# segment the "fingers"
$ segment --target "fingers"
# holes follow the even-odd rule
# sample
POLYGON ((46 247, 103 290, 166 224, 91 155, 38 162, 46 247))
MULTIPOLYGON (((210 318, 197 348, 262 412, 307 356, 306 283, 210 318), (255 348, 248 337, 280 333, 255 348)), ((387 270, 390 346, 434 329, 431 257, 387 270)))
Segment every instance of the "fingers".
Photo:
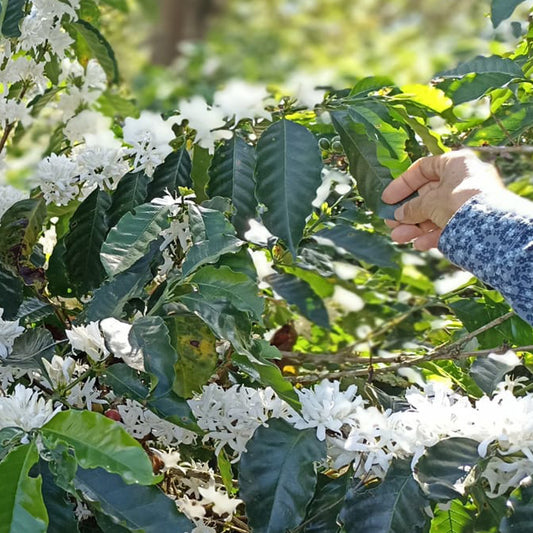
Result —
POLYGON ((419 196, 400 206, 394 213, 395 219, 403 224, 418 224, 426 221, 427 220, 431 220, 431 212, 433 205, 431 201, 432 199, 429 193, 424 196, 419 196))
POLYGON ((399 202, 418 190, 429 182, 440 180, 443 161, 442 156, 431 156, 419 159, 399 177, 391 182, 385 189, 382 195, 382 199, 385 203, 392 204, 399 202))
POLYGON ((419 237, 414 240, 413 245, 415 249, 420 251, 424 251, 428 250, 432 248, 437 248, 441 233, 443 232, 440 228, 425 234, 419 237))
POLYGON ((418 225, 404 224, 397 223, 391 233, 391 239, 396 242, 403 244, 408 243, 430 232, 432 232, 438 228, 435 224, 428 220, 418 225))

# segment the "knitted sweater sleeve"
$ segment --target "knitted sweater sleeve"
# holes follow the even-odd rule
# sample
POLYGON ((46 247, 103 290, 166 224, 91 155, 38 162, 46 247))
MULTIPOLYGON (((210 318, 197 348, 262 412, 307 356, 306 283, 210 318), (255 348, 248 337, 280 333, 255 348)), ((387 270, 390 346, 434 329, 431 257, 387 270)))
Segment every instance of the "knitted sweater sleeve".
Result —
POLYGON ((497 192, 478 194, 465 203, 454 215, 443 230, 439 242, 439 249, 451 261, 501 292, 518 315, 533 325, 533 203, 506 190, 497 192))

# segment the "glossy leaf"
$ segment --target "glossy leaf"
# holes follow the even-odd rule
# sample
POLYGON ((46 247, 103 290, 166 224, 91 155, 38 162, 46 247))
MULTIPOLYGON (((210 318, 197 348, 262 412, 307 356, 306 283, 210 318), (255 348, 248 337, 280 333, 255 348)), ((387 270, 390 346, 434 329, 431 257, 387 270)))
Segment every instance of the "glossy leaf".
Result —
POLYGON ((69 410, 57 413, 40 431, 44 438, 47 446, 52 448, 65 444, 74 450, 78 464, 84 468, 103 468, 110 472, 119 474, 126 483, 152 484, 159 481, 153 474, 150 460, 139 443, 124 430, 119 424, 100 414, 89 411, 81 411, 69 410))
POLYGON ((18 310, 16 317, 18 320, 23 319, 28 322, 37 322, 55 313, 52 304, 34 297, 24 300, 18 310))
POLYGON ((23 284, 18 277, 0 267, 0 306, 4 311, 2 317, 5 320, 12 320, 17 314, 17 312, 23 300, 23 284))
POLYGON ((107 367, 104 374, 99 377, 100 382, 110 387, 117 396, 121 396, 141 402, 145 400, 149 394, 149 375, 143 372, 138 371, 124 363, 117 363, 107 367))
POLYGON ((8 357, 4 359, 5 364, 19 368, 32 369, 36 370, 41 368, 41 359, 51 359, 55 351, 55 342, 51 333, 46 329, 42 328, 26 329, 19 337, 17 337, 14 341, 12 350, 8 357))
POLYGON ((169 193, 173 195, 177 193, 179 187, 193 188, 191 176, 192 163, 188 152, 185 147, 179 150, 171 153, 162 164, 157 167, 151 181, 148 185, 148 194, 147 199, 150 200, 156 197, 162 197, 169 193))
POLYGON ((118 82, 119 75, 117 62, 113 50, 108 42, 98 29, 85 20, 79 19, 75 22, 65 24, 65 28, 76 42, 77 53, 79 61, 83 64, 92 58, 96 59, 106 73, 107 78, 110 83, 114 83, 118 82))
POLYGON ((158 487, 152 486, 126 485, 119 475, 111 474, 102 469, 88 470, 80 468, 76 474, 75 483, 78 489, 103 513, 112 518, 114 522, 124 527, 129 531, 148 533, 177 532, 191 531, 194 526, 185 516, 178 511, 175 502, 164 494, 158 487))
POLYGON ((160 417, 174 424, 194 432, 201 433, 201 431, 197 425, 191 410, 186 400, 178 396, 174 392, 170 392, 164 396, 155 398, 149 398, 145 405, 160 417))
POLYGON ((111 204, 111 198, 108 193, 97 189, 90 194, 78 208, 70 220, 69 231, 65 237, 65 261, 68 272, 68 277, 76 291, 78 296, 84 295, 94 288, 98 287, 105 277, 105 271, 100 259, 100 251, 109 228, 107 212, 111 204))
POLYGON ((314 494, 317 478, 314 462, 322 460, 326 453, 325 442, 318 441, 315 430, 297 430, 286 422, 278 419, 269 421, 269 427, 260 426, 247 444, 247 451, 241 456, 239 473, 240 496, 245 502, 249 524, 255 533, 282 533, 299 525, 305 517, 307 506, 314 494))
POLYGON ((381 195, 386 186, 391 182, 393 176, 388 168, 381 164, 378 158, 376 142, 368 136, 364 125, 354 120, 348 111, 344 110, 331 112, 332 121, 339 136, 349 161, 351 175, 356 179, 358 190, 368 207, 379 215, 386 206, 381 200, 381 195))
POLYGON ((283 240, 295 257, 297 247, 303 235, 306 219, 313 210, 312 202, 315 197, 317 188, 321 183, 322 157, 316 139, 305 127, 287 120, 282 120, 270 126, 261 136, 257 145, 256 188, 256 195, 259 202, 264 204, 268 210, 263 216, 263 222, 269 231, 283 240))
POLYGON ((510 17, 518 5, 524 2, 524 0, 492 0, 491 7, 491 19, 494 29, 503 21, 510 17))
POLYGON ((174 366, 174 376, 173 389, 177 395, 183 398, 191 398, 195 392, 200 393, 202 386, 206 384, 215 371, 218 363, 218 355, 216 349, 216 338, 206 324, 198 316, 191 314, 168 317, 165 321, 169 331, 171 342, 178 355, 178 359, 174 366))
POLYGON ((471 60, 459 64, 456 68, 440 72, 436 75, 441 78, 456 77, 460 77, 470 73, 474 73, 478 74, 485 73, 497 73, 509 75, 509 80, 515 78, 520 78, 524 76, 523 72, 519 65, 511 59, 494 55, 489 57, 482 56, 478 56, 471 60))
POLYGON ((513 492, 507 503, 507 509, 512 511, 510 515, 503 518, 498 531, 501 533, 530 533, 533 520, 533 491, 531 486, 524 485, 513 492))
POLYGON ((292 275, 282 273, 278 273, 267 276, 265 280, 274 290, 278 294, 286 300, 289 304, 293 304, 299 309, 300 313, 311 321, 320 326, 326 328, 330 328, 329 316, 322 300, 311 288, 308 283, 292 275))
POLYGON ((507 358, 494 354, 484 358, 480 357, 476 358, 470 369, 470 374, 480 389, 488 395, 491 395, 507 373, 511 372, 514 368, 520 364, 519 360, 511 361, 507 358))
POLYGON ((223 142, 216 151, 209 170, 209 182, 207 188, 207 193, 209 197, 221 196, 231 198, 236 212, 232 218, 232 222, 238 233, 241 237, 249 228, 248 220, 256 217, 256 210, 257 202, 254 192, 255 186, 254 173, 256 158, 254 149, 237 135, 231 139, 223 142))
POLYGON ((457 488, 463 485, 468 475, 481 460, 478 451, 479 442, 471 439, 459 437, 455 437, 442 440, 435 445, 426 449, 424 453, 417 463, 415 468, 416 476, 432 500, 445 502, 460 497, 463 489, 457 488))
POLYGON ((193 246, 189 249, 182 267, 182 276, 187 276, 203 265, 215 263, 223 255, 230 253, 236 253, 240 250, 243 243, 235 235, 235 229, 227 220, 221 212, 196 206, 190 206, 189 211, 189 223, 193 242, 193 246))
POLYGON ((15 447, 0 463, 0 478, 2 482, 2 495, 0 499, 0 533, 19 533, 23 532, 42 533, 47 532, 48 516, 41 492, 42 480, 40 476, 30 476, 30 470, 37 462, 39 457, 35 442, 15 447))
POLYGON ((132 326, 130 334, 130 342, 133 348, 137 348, 141 350, 143 355, 145 370, 154 376, 151 395, 152 398, 162 397, 171 392, 174 380, 174 366, 176 365, 178 358, 177 354, 171 343, 167 326, 161 317, 144 317, 135 321, 132 326))
POLYGON ((495 88, 504 87, 513 79, 509 74, 496 72, 486 72, 482 73, 474 73, 465 75, 460 78, 448 78, 438 84, 438 87, 444 91, 453 101, 456 106, 466 102, 478 99, 484 95, 490 90, 495 88))
POLYGON ((27 0, 3 0, 0 4, 0 14, 4 9, 4 15, 1 27, 1 32, 4 37, 13 38, 19 37, 21 35, 20 24, 24 16, 24 8, 27 0))
POLYGON ((354 228, 343 224, 339 224, 330 229, 325 229, 318 232, 313 235, 313 239, 320 244, 324 246, 332 246, 341 253, 346 253, 357 259, 373 265, 390 268, 398 268, 399 253, 390 240, 378 234, 372 233, 354 228))
POLYGON ((449 509, 447 508, 444 510, 437 508, 432 519, 430 533, 468 533, 473 531, 474 519, 473 513, 466 508, 460 500, 453 500, 450 504, 449 509))
POLYGON ((135 213, 127 212, 120 220, 116 226, 111 229, 101 248, 100 258, 108 275, 113 277, 125 271, 131 267, 149 251, 151 243, 159 238, 162 231, 169 227, 168 214, 168 207, 151 204, 144 204, 135 208, 135 213))
POLYGON ((150 179, 143 171, 138 172, 130 172, 121 178, 115 191, 113 194, 111 206, 109 210, 109 223, 110 227, 115 226, 123 215, 134 210, 138 206, 145 202, 147 195, 147 190, 150 179))
POLYGON ((408 460, 402 461, 396 460, 391 466, 385 478, 377 487, 364 489, 352 489, 347 493, 344 505, 339 516, 344 526, 346 533, 367 533, 371 531, 382 533, 422 533, 430 520, 424 508, 429 504, 420 487, 413 477, 408 460))
POLYGON ((21 278, 26 285, 42 284, 44 280, 44 271, 31 263, 30 259, 35 245, 42 232, 42 228, 46 215, 46 208, 43 198, 29 198, 15 203, 5 212, 0 220, 0 261, 7 270, 21 278))

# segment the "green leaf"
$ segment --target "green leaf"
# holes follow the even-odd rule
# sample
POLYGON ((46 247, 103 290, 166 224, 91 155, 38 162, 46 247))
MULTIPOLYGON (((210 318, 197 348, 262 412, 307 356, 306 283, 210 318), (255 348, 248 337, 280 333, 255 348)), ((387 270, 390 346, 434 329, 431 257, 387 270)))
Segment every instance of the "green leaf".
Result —
POLYGON ((408 460, 401 461, 395 460, 391 466, 385 478, 377 487, 360 490, 352 489, 347 493, 344 505, 339 516, 344 525, 346 533, 367 533, 371 532, 388 533, 422 533, 426 528, 429 518, 424 509, 429 503, 420 487, 413 477, 408 460))
POLYGON ((127 212, 120 220, 116 226, 112 228, 102 246, 100 256, 106 272, 112 277, 125 271, 132 266, 147 253, 150 248, 151 243, 159 238, 163 230, 169 228, 168 213, 168 207, 148 203, 137 207, 134 213, 127 212))
POLYGON ((317 478, 314 462, 324 459, 326 454, 325 442, 318 441, 314 430, 297 430, 283 420, 274 419, 269 421, 269 427, 260 426, 247 444, 247 451, 241 456, 239 472, 240 497, 244 500, 249 523, 254 533, 280 533, 299 525, 305 517, 307 506, 314 494, 317 478))
POLYGON ((14 427, 5 427, 0 430, 0 461, 2 461, 7 454, 15 447, 19 445, 26 434, 24 430, 14 427))
POLYGON ((431 524, 431 528, 430 533, 469 533, 473 532, 474 518, 471 512, 458 500, 453 500, 449 509, 443 510, 439 508, 435 511, 431 524))
POLYGON ((138 371, 124 363, 116 363, 106 368, 104 374, 99 376, 99 382, 110 387, 115 395, 129 398, 141 402, 145 400, 149 394, 149 375, 144 372, 138 371))
POLYGON ((157 482, 158 478, 154 477, 150 460, 140 444, 123 429, 119 424, 96 412, 68 410, 57 413, 40 431, 47 447, 52 448, 65 444, 74 450, 78 464, 84 468, 103 468, 110 472, 119 474, 127 484, 137 483, 146 485, 157 482))
POLYGON ((248 220, 256 217, 257 202, 254 192, 255 187, 254 172, 256 160, 255 150, 237 135, 231 139, 223 142, 216 151, 209 170, 209 181, 207 189, 207 193, 210 198, 217 196, 231 198, 236 211, 232 218, 232 222, 241 237, 249 228, 248 220))
POLYGON ((78 21, 64 24, 65 28, 76 42, 76 50, 78 59, 82 64, 86 64, 89 59, 93 58, 97 60, 106 74, 109 83, 118 83, 119 75, 118 67, 113 49, 103 35, 93 26, 85 20, 79 19, 78 21))
POLYGON ((454 78, 461 77, 467 74, 472 73, 480 74, 483 73, 494 73, 505 74, 509 76, 509 80, 515 78, 524 78, 523 71, 517 63, 511 59, 494 55, 489 57, 482 56, 478 56, 471 60, 460 64, 455 68, 438 73, 436 77, 447 78, 454 78))
POLYGON ((507 505, 507 510, 512 510, 512 514, 502 519, 499 530, 500 533, 530 533, 533 520, 533 491, 531 487, 523 485, 512 493, 507 505))
POLYGON ((30 260, 34 247, 42 232, 42 228, 46 217, 46 206, 43 198, 30 198, 15 203, 5 212, 0 220, 0 260, 5 268, 22 279, 26 285, 42 284, 44 280, 44 272, 32 264, 30 260))
POLYGON ((31 108, 31 114, 34 118, 53 101, 60 92, 64 90, 62 87, 51 87, 42 94, 36 96, 28 105, 29 108, 31 108))
POLYGON ((319 326, 329 329, 330 325, 328 313, 321 298, 313 291, 308 283, 294 276, 283 273, 271 274, 265 278, 266 282, 271 285, 275 292, 284 298, 288 303, 296 306, 302 315, 319 326))
POLYGON ((460 497, 462 493, 456 488, 464 483, 466 478, 476 465, 482 460, 478 453, 479 443, 471 438, 453 437, 441 441, 426 450, 417 463, 415 468, 416 476, 432 500, 444 502, 460 497))
POLYGON ((491 395, 507 373, 511 372, 516 366, 521 365, 518 360, 511 362, 509 360, 494 354, 484 358, 480 357, 476 358, 470 369, 470 374, 476 383, 486 395, 491 395))
POLYGON ((186 400, 177 396, 174 392, 170 392, 163 397, 151 398, 147 401, 146 406, 148 408, 160 417, 174 424, 194 432, 201 433, 200 429, 197 425, 191 410, 186 400))
POLYGON ((24 8, 27 0, 3 0, 3 7, 0 3, 0 14, 4 9, 4 15, 1 28, 1 32, 5 38, 16 38, 21 36, 20 25, 21 22, 24 17, 24 8))
POLYGON ((109 473, 102 469, 86 470, 79 468, 74 482, 88 500, 93 502, 96 508, 113 519, 115 523, 125 527, 130 531, 142 533, 181 532, 191 531, 194 526, 185 516, 178 511, 175 502, 169 498, 157 487, 149 487, 134 485, 126 485, 120 477, 109 473))
POLYGON ((20 533, 24 532, 41 533, 47 532, 48 516, 41 492, 42 480, 40 476, 34 477, 30 475, 30 469, 37 463, 39 456, 34 442, 14 448, 0 463, 0 478, 2 482, 2 495, 0 499, 0 533, 20 533))
POLYGON ((343 505, 351 477, 349 473, 334 479, 321 475, 318 479, 318 485, 313 500, 309 503, 307 514, 304 522, 305 526, 301 531, 304 533, 333 533, 339 531, 339 526, 337 520, 338 515, 343 505))
POLYGON ((390 240, 378 234, 356 229, 350 226, 343 224, 338 224, 330 229, 325 229, 316 233, 311 237, 319 244, 325 246, 332 247, 338 252, 342 254, 348 254, 357 259, 373 265, 389 268, 398 268, 399 253, 390 240))
POLYGON ((391 182, 393 176, 390 170, 379 161, 376 142, 368 136, 364 125, 354 120, 348 110, 339 110, 331 113, 333 125, 339 135, 349 161, 351 175, 356 179, 358 190, 369 209, 380 215, 387 206, 381 200, 381 195, 386 186, 391 182))
POLYGON ((207 149, 201 147, 196 143, 193 148, 193 153, 191 175, 191 179, 193 184, 193 188, 198 202, 200 203, 207 199, 206 190, 206 186, 209 178, 208 174, 208 170, 212 160, 212 156, 207 149))
POLYGON ((266 206, 268 210, 263 216, 264 225, 275 235, 283 239, 294 257, 297 247, 303 235, 306 219, 313 211, 312 201, 315 197, 317 188, 321 183, 322 157, 315 136, 303 126, 287 120, 282 120, 271 125, 261 136, 257 145, 256 194, 258 201, 266 206))
POLYGON ((524 0, 492 0, 491 7, 491 19, 494 29, 503 21, 510 17, 518 5, 524 2, 524 0))
POLYGON ((218 363, 218 355, 216 351, 216 338, 208 327, 200 318, 193 314, 170 316, 165 321, 168 328, 172 345, 178 354, 178 359, 174 367, 174 376, 173 389, 177 395, 183 398, 191 398, 195 392, 200 393, 202 386, 206 384, 215 371, 218 363))
POLYGON ((0 265, 0 306, 4 311, 2 317, 5 320, 12 320, 17 314, 17 312, 23 300, 23 284, 18 277, 16 277, 4 269, 0 265))
POLYGON ((41 358, 51 359, 55 351, 55 342, 51 334, 47 329, 41 328, 27 329, 18 337, 14 341, 12 351, 8 357, 4 359, 5 364, 20 368, 33 369, 37 369, 41 368, 41 358))
POLYGON ((196 270, 201 266, 206 264, 215 263, 222 255, 230 253, 235 253, 239 251, 243 243, 235 235, 235 230, 222 213, 217 211, 200 207, 192 204, 189 208, 189 222, 193 245, 188 251, 182 267, 182 276, 187 276, 196 270))
POLYGON ((172 389, 174 378, 174 370, 178 357, 171 343, 168 329, 165 323, 161 317, 144 317, 135 321, 132 326, 130 333, 130 342, 133 348, 141 349, 144 360, 145 370, 155 377, 151 397, 155 398, 164 396, 169 393, 172 389))
POLYGON ((112 197, 112 203, 108 214, 110 227, 115 226, 122 217, 124 215, 129 212, 133 212, 136 207, 145 202, 147 195, 147 190, 150 179, 143 171, 138 172, 131 172, 122 177, 112 197))
POLYGON ((47 533, 79 533, 78 521, 74 513, 74 504, 68 497, 67 492, 58 487, 47 463, 41 459, 39 464, 43 482, 42 487, 43 500, 46 507, 49 519, 49 523, 47 533))
POLYGON ((54 314, 54 308, 51 304, 36 297, 25 299, 17 312, 16 318, 20 320, 23 319, 27 322, 37 322, 53 314, 54 314))
POLYGON ((109 317, 121 318, 123 312, 123 308, 130 299, 144 296, 144 286, 153 279, 151 268, 152 263, 160 256, 159 245, 157 241, 151 244, 149 251, 131 267, 105 283, 97 290, 94 293, 93 297, 85 308, 83 315, 85 320, 89 322, 103 319, 109 317))
POLYGON ((129 11, 127 0, 101 0, 101 4, 106 4, 124 13, 128 13, 129 11))
POLYGON ((188 152, 184 146, 179 150, 170 154, 161 165, 156 168, 152 180, 148 186, 148 200, 158 197, 162 197, 169 193, 172 195, 179 193, 179 187, 192 188, 193 186, 191 175, 192 163, 188 152))
POLYGON ((100 251, 109 228, 107 212, 111 205, 111 198, 108 193, 97 189, 91 193, 77 209, 69 223, 69 231, 65 237, 65 261, 68 273, 68 277, 79 296, 85 295, 91 290, 99 286, 105 277, 105 271, 100 259, 100 251))
POLYGON ((140 114, 134 100, 127 99, 119 94, 107 90, 101 94, 97 101, 97 107, 100 112, 106 116, 113 118, 117 117, 124 119, 127 117, 131 117, 138 118, 140 114))
POLYGON ((461 78, 447 78, 443 81, 438 83, 438 87, 444 91, 448 97, 452 99, 455 105, 478 99, 487 93, 491 89, 504 87, 513 79, 509 74, 494 72, 486 72, 478 74, 474 73, 465 75, 461 78))

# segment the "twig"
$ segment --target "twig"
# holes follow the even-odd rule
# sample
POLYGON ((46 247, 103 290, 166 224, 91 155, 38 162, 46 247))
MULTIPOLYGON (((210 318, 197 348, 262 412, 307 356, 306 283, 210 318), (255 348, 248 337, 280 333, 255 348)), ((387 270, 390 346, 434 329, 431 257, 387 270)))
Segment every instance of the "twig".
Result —
POLYGON ((533 146, 529 145, 515 145, 511 146, 463 146, 466 148, 483 153, 494 154, 516 153, 521 154, 533 154, 533 146))
POLYGON ((516 143, 512 137, 509 132, 499 118, 495 115, 492 116, 494 117, 492 117, 496 123, 500 128, 507 138, 512 145, 516 145, 516 143))

